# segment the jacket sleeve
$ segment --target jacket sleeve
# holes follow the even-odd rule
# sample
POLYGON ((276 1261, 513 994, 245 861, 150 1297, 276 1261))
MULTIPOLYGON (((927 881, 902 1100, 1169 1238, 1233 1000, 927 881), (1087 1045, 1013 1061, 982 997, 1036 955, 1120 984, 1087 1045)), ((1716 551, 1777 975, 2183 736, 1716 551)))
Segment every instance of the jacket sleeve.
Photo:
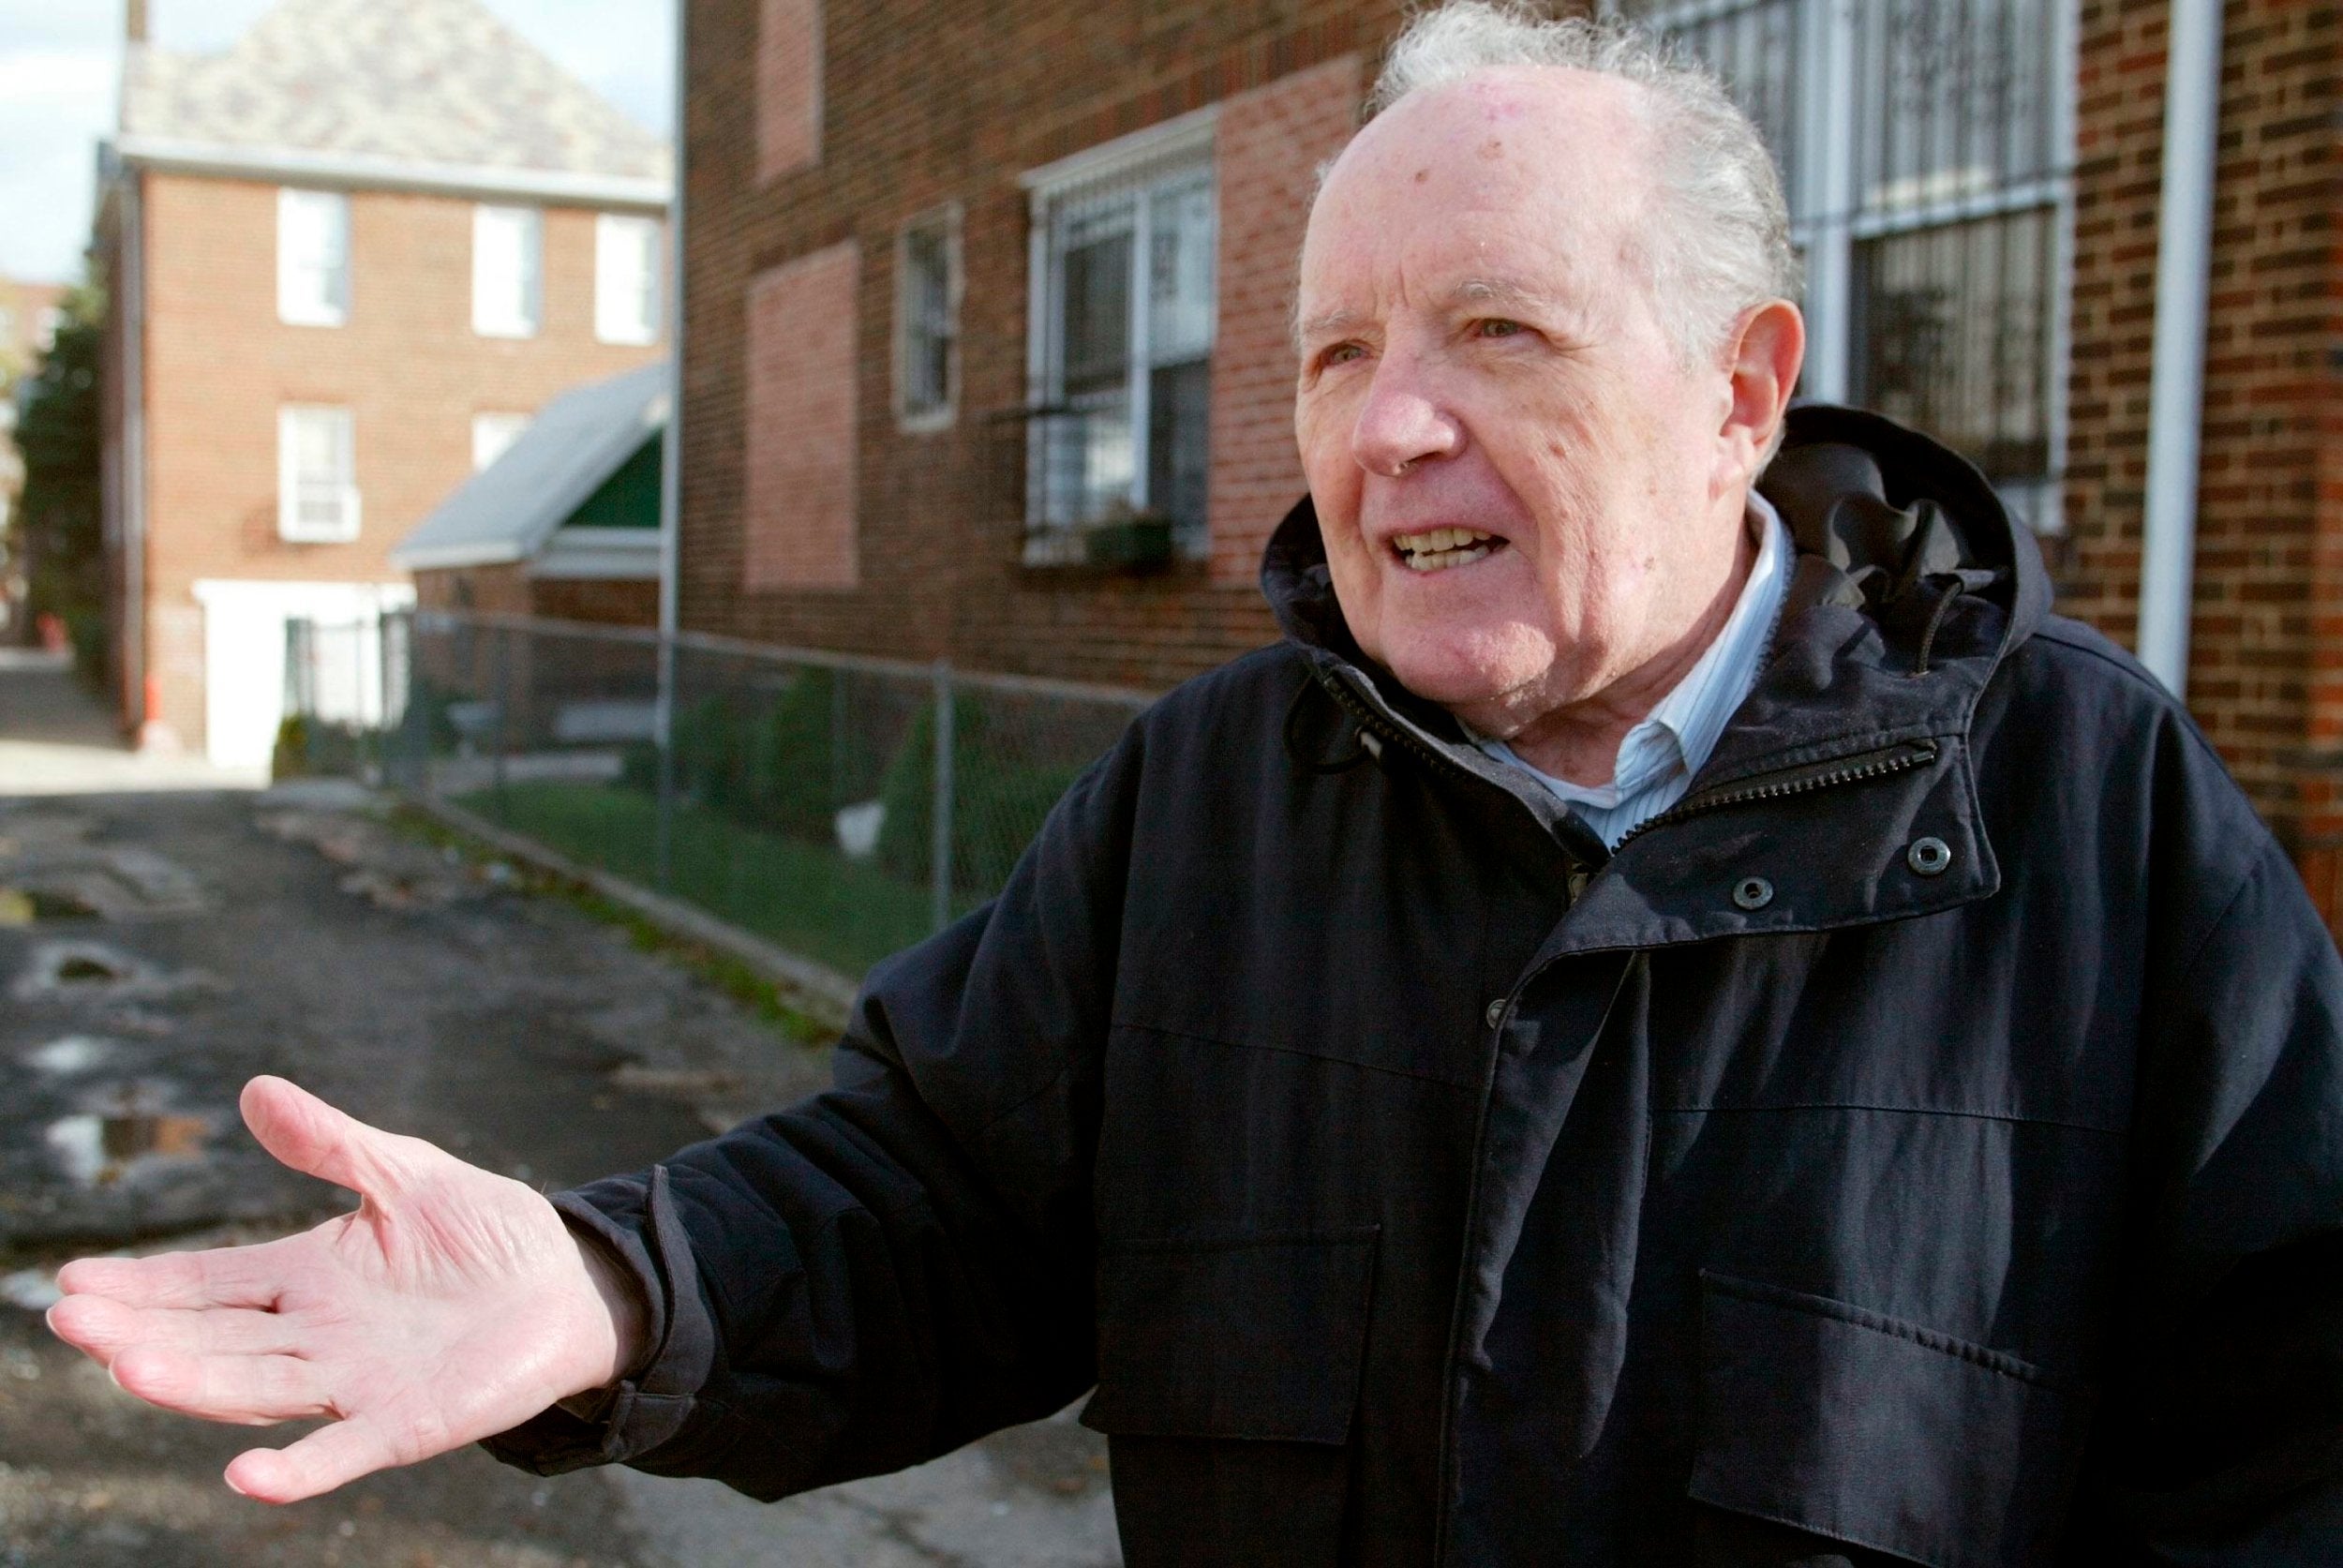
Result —
POLYGON ((544 1473, 616 1461, 661 1474, 711 1476, 763 1500, 930 1459, 992 1429, 1052 1413, 1094 1382, 1091 1169, 1142 733, 1136 727, 1060 801, 996 901, 872 971, 837 1052, 833 1089, 682 1151, 651 1172, 596 1182, 555 1198, 565 1217, 620 1259, 649 1304, 651 1353, 589 1419, 558 1407, 487 1443, 498 1458, 544 1473))
POLYGON ((2156 901, 2173 911, 2171 948, 2156 956, 2133 1123, 2132 1240, 2117 1295, 2117 1325, 2078 1529, 2099 1539, 2073 1560, 2221 1565, 2343 1563, 2343 963, 2290 861, 2207 754, 2174 796, 2193 806, 2201 828, 2150 874, 2156 901))

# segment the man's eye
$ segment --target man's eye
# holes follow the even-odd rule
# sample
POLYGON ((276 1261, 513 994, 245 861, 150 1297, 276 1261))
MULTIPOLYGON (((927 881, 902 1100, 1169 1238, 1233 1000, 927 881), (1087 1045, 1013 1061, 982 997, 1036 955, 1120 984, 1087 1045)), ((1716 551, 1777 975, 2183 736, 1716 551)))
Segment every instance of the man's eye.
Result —
POLYGON ((1323 356, 1324 362, 1328 365, 1349 363, 1364 357, 1365 351, 1363 346, 1355 343, 1343 343, 1329 349, 1323 356))
POLYGON ((1487 338, 1500 338, 1516 336, 1526 330, 1519 322, 1503 319, 1486 319, 1476 323, 1475 331, 1477 336, 1487 338))

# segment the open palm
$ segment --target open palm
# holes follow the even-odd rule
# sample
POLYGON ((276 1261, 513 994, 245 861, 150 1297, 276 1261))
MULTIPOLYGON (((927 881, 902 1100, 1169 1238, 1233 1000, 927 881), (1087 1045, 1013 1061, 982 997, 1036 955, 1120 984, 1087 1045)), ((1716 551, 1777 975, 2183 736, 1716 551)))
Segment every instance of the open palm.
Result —
POLYGON ((66 1296, 48 1314, 54 1332, 110 1367, 118 1384, 152 1403, 207 1419, 257 1425, 323 1414, 335 1421, 281 1450, 251 1449, 229 1465, 226 1480, 240 1492, 274 1503, 313 1497, 376 1470, 416 1461, 509 1428, 561 1398, 612 1381, 633 1331, 622 1290, 576 1243, 549 1202, 532 1188, 458 1160, 429 1143, 368 1127, 282 1080, 261 1077, 245 1089, 242 1111, 256 1138, 281 1162, 358 1192, 360 1208, 306 1232, 263 1245, 131 1260, 92 1259, 70 1262, 58 1277, 66 1296))

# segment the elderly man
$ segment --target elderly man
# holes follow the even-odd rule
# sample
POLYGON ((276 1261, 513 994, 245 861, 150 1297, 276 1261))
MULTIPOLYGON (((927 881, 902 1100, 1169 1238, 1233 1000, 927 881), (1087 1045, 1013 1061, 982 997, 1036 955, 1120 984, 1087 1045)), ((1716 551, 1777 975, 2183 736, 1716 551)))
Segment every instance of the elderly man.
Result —
POLYGON ((828 1093, 671 1159, 551 1201, 262 1080, 246 1093, 252 1128, 279 1157, 362 1194, 355 1216, 257 1249, 71 1266, 52 1322, 138 1395, 215 1419, 341 1418, 284 1450, 246 1453, 231 1485, 279 1502, 475 1439, 544 1471, 610 1460, 721 1479, 765 1498, 918 1461, 1097 1388, 1082 1419, 1111 1435, 1120 1527, 1133 1564, 2311 1562, 2343 1561, 2343 1129, 2336 954, 2283 857, 2175 704, 2103 638, 2050 616, 2042 564, 1974 469, 1907 430, 1843 410, 1785 411, 1803 349, 1780 192, 1755 136, 1711 83, 1619 35, 1463 4, 1418 21, 1394 52, 1370 122, 1325 176, 1300 269, 1297 427, 1311 493, 1276 533, 1262 575, 1289 638, 1173 693, 1071 790, 996 903, 873 973, 828 1093))

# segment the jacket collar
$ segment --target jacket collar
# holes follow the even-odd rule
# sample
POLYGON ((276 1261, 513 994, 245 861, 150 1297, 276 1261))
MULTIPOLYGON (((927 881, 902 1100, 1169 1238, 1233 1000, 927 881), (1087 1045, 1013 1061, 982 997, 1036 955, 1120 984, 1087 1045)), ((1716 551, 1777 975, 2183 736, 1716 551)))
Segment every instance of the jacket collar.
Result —
POLYGON ((1991 894, 2000 879, 1978 814, 1966 739, 1977 702, 1995 668, 2048 615, 2050 582, 2030 533, 2014 524, 1982 474, 1955 453, 1880 415, 1812 404, 1792 411, 1783 446, 1759 487, 1788 523, 1799 555, 1773 650, 1758 680, 1679 805, 1634 834, 1611 857, 1541 788, 1471 747, 1446 711, 1409 692, 1360 650, 1336 601, 1315 510, 1306 497, 1276 530, 1263 560, 1261 586, 1289 638, 1388 767, 1390 746, 1446 772, 1499 789, 1530 811, 1581 866, 1601 868, 1564 926, 1575 951, 1765 931, 1810 930, 1918 914, 1991 894), (1944 841, 1950 863, 1925 874, 1912 846, 1927 837, 1944 841))

